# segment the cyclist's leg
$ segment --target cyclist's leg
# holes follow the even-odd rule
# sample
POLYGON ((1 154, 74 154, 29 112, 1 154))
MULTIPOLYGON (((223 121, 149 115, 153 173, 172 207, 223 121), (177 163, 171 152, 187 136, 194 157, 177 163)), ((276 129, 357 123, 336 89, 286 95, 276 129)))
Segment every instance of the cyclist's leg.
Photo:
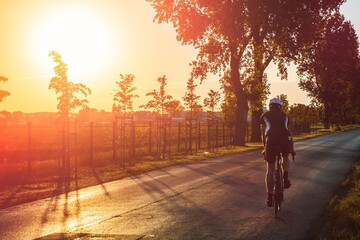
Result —
POLYGON ((289 188, 291 185, 288 177, 289 173, 290 165, 289 157, 290 151, 290 143, 288 138, 283 138, 285 139, 282 139, 281 149, 282 161, 282 167, 284 182, 284 186, 285 188, 289 188))
POLYGON ((272 193, 274 186, 274 177, 275 163, 268 163, 267 161, 267 169, 265 179, 266 190, 268 193, 272 193))
POLYGON ((282 157, 282 168, 283 172, 289 172, 290 167, 289 154, 283 154, 282 157))
POLYGON ((267 198, 265 202, 268 207, 272 207, 273 205, 273 195, 274 181, 274 177, 275 163, 271 163, 267 162, 267 169, 265 177, 265 183, 267 194, 267 198))
POLYGON ((276 152, 275 146, 271 142, 267 141, 265 148, 265 159, 267 166, 267 168, 265 176, 265 184, 267 193, 267 197, 266 204, 269 207, 273 206, 272 199, 273 201, 272 196, 274 185, 274 172, 275 168, 276 152))
POLYGON ((283 175, 284 181, 284 186, 285 188, 289 188, 291 185, 290 181, 288 176, 290 167, 289 154, 283 154, 282 159, 283 159, 282 164, 283 175))

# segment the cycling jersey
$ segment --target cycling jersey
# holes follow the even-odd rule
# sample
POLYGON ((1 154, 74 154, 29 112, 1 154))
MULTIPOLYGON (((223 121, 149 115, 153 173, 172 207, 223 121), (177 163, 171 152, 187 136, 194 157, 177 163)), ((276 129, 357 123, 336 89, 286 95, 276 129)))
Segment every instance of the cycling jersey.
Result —
POLYGON ((275 109, 269 111, 265 113, 261 116, 261 123, 263 126, 265 133, 265 160, 271 163, 275 162, 276 154, 276 146, 280 146, 280 150, 283 155, 289 154, 290 150, 291 137, 290 136, 288 127, 290 122, 288 116, 284 112, 279 109, 275 109))

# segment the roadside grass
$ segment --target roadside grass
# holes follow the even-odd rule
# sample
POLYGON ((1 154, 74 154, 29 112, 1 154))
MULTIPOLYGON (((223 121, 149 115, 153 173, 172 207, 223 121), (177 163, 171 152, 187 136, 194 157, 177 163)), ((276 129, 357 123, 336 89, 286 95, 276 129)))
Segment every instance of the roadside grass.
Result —
POLYGON ((247 143, 246 146, 238 146, 224 147, 218 148, 213 151, 201 151, 195 154, 186 156, 182 155, 174 155, 169 159, 156 160, 143 162, 138 162, 140 163, 134 165, 127 168, 127 172, 132 174, 138 174, 170 166, 174 165, 185 164, 191 163, 215 157, 247 151, 257 149, 261 147, 261 143, 247 143))
MULTIPOLYGON (((17 180, 16 184, 6 184, 2 183, 0 187, 0 209, 23 203, 57 195, 63 193, 95 185, 128 177, 158 169, 174 165, 191 163, 214 157, 230 154, 233 154, 256 149, 261 149, 262 143, 247 143, 246 146, 238 147, 226 147, 211 149, 214 151, 199 151, 195 154, 191 155, 172 155, 171 158, 166 158, 158 160, 154 158, 150 158, 145 161, 133 159, 131 163, 127 163, 123 166, 116 164, 109 164, 90 167, 91 166, 83 166, 78 169, 78 177, 71 176, 70 182, 66 183, 59 180, 57 174, 52 177, 45 178, 39 175, 34 174, 28 177, 25 173, 17 180)), ((335 132, 335 130, 317 131, 314 133, 304 134, 293 138, 297 141, 335 132)), ((341 127, 341 131, 349 130, 360 127, 360 125, 341 127)))
POLYGON ((318 240, 341 240, 345 239, 350 240, 360 239, 360 157, 356 163, 352 168, 350 172, 340 185, 338 190, 334 197, 331 200, 323 215, 322 219, 316 225, 312 231, 313 232, 311 238, 318 240))

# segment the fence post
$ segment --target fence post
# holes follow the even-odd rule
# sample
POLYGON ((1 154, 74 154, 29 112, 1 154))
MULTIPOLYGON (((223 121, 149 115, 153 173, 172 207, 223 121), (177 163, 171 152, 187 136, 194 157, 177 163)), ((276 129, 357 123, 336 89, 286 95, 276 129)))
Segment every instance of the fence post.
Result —
POLYGON ((70 162, 71 153, 70 140, 70 122, 68 118, 67 121, 67 126, 66 139, 67 143, 66 144, 66 177, 66 185, 69 186, 70 184, 71 169, 70 162))
POLYGON ((57 153, 58 161, 58 171, 59 181, 61 178, 61 158, 62 154, 61 153, 61 140, 60 138, 61 134, 60 127, 62 126, 59 126, 59 122, 58 121, 56 126, 57 130, 57 145, 58 155, 57 153))
POLYGON ((162 125, 161 129, 163 130, 162 137, 162 153, 161 158, 164 159, 165 159, 166 150, 167 138, 166 140, 167 134, 167 130, 166 126, 167 128, 166 120, 164 116, 162 116, 162 125))
POLYGON ((62 174, 61 172, 62 178, 63 179, 65 178, 65 174, 66 152, 66 141, 65 126, 65 122, 62 122, 62 164, 61 169, 62 167, 62 174))
POLYGON ((208 140, 207 143, 208 141, 207 146, 208 150, 210 150, 210 143, 211 139, 209 138, 211 138, 210 133, 211 135, 210 130, 210 122, 208 119, 207 124, 207 136, 208 140))
POLYGON ((223 132, 222 130, 223 134, 223 147, 226 146, 225 139, 225 133, 226 135, 225 128, 225 122, 222 122, 222 126, 223 130, 222 128, 223 132))
POLYGON ((171 131, 171 127, 172 123, 171 125, 172 120, 170 119, 169 120, 168 138, 168 158, 171 159, 171 148, 172 144, 171 131))
POLYGON ((77 142, 78 138, 77 133, 78 135, 77 129, 77 125, 78 125, 77 121, 75 121, 74 130, 75 134, 74 132, 74 145, 75 153, 74 151, 75 159, 75 179, 76 187, 78 187, 78 149, 77 142))
POLYGON ((32 164, 31 160, 32 162, 31 147, 31 122, 29 122, 27 123, 28 137, 28 171, 29 175, 31 172, 32 164))
POLYGON ((218 152, 218 139, 219 135, 218 130, 218 122, 216 119, 216 140, 215 138, 216 144, 216 149, 218 152))
POLYGON ((191 155, 192 153, 192 119, 190 118, 189 133, 189 149, 191 155))
POLYGON ((160 155, 161 139, 161 133, 160 129, 161 123, 159 119, 159 117, 156 121, 156 130, 155 128, 156 136, 156 153, 157 159, 160 159, 160 155))
POLYGON ((92 167, 93 165, 93 122, 90 122, 90 140, 89 138, 90 142, 89 152, 90 154, 90 163, 92 167))
POLYGON ((178 134, 177 149, 178 154, 180 151, 180 143, 181 129, 181 124, 179 121, 178 126, 178 134))
POLYGON ((198 122, 198 145, 197 149, 200 150, 201 146, 201 123, 199 119, 198 122))
POLYGON ((136 156, 135 155, 135 124, 132 118, 131 119, 131 129, 132 145, 131 150, 132 148, 131 153, 132 157, 136 156))
POLYGON ((116 161, 116 130, 117 124, 115 120, 113 123, 113 136, 112 143, 113 147, 112 145, 113 151, 113 163, 117 162, 116 161))
POLYGON ((188 146, 189 142, 188 133, 188 122, 186 119, 185 124, 185 153, 187 156, 188 152, 188 146))
POLYGON ((149 122, 149 153, 151 156, 152 152, 152 140, 151 142, 152 138, 152 122, 149 122))

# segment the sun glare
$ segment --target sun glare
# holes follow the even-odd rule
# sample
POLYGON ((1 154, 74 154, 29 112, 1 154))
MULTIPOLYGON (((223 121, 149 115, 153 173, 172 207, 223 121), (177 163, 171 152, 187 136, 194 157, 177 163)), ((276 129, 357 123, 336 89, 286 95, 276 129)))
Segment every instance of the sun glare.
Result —
POLYGON ((52 15, 48 15, 47 19, 43 19, 35 40, 36 46, 34 50, 38 56, 42 59, 46 58, 47 61, 51 61, 47 54, 52 50, 59 51, 63 58, 64 62, 68 64, 69 70, 68 75, 71 77, 85 79, 87 82, 94 74, 99 73, 110 60, 111 45, 111 37, 106 25, 97 18, 96 15, 92 15, 88 12, 80 10, 66 10, 52 15))

